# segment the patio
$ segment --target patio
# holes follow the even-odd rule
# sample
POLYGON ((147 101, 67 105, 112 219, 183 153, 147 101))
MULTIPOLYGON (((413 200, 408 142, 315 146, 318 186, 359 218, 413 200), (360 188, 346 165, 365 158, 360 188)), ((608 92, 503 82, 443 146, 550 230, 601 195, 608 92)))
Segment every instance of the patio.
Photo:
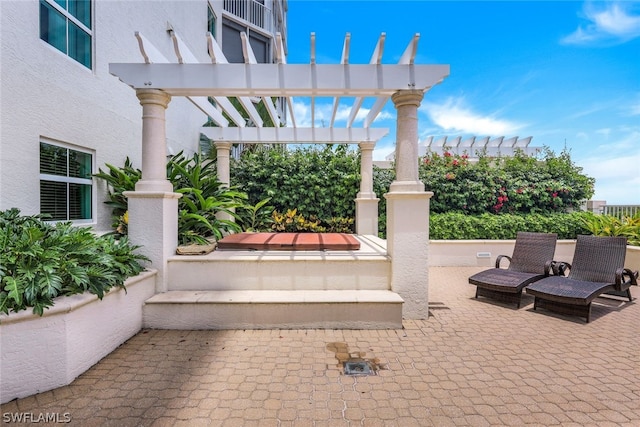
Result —
MULTIPOLYGON (((532 297, 524 296, 521 310, 473 297, 475 288, 467 283, 467 277, 485 267, 431 267, 430 272, 430 317, 426 320, 404 320, 404 330, 262 330, 184 331, 143 330, 77 379, 71 385, 2 405, 3 422, 12 414, 27 413, 35 419, 41 414, 68 414, 72 425, 93 426, 209 425, 214 426, 340 426, 545 425, 596 425, 637 426, 640 422, 640 327, 640 308, 637 303, 618 303, 601 298, 593 308, 592 323, 544 311, 532 312, 532 297), (345 376, 337 360, 344 351, 374 362, 381 367, 376 376, 345 376)), ((631 288, 634 299, 640 296, 638 287, 631 288)))

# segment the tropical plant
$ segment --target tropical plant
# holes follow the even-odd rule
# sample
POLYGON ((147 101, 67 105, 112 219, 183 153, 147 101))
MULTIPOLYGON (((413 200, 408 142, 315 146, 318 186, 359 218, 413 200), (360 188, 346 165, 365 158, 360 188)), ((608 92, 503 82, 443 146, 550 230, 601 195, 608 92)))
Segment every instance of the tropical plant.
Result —
POLYGON ((273 222, 273 215, 274 207, 268 204, 271 198, 267 198, 260 201, 254 205, 246 204, 238 209, 237 211, 243 230, 249 232, 266 231, 271 229, 271 225, 273 222))
POLYGON ((272 230, 280 232, 325 232, 326 228, 320 225, 320 220, 315 217, 311 217, 307 219, 301 214, 297 213, 297 209, 289 209, 284 213, 280 213, 277 211, 273 211, 273 219, 272 230))
POLYGON ((243 194, 234 192, 223 187, 222 197, 209 196, 205 198, 202 190, 191 188, 178 189, 177 192, 183 194, 179 204, 178 233, 179 244, 184 245, 193 243, 198 244, 208 244, 210 238, 221 239, 225 233, 233 233, 241 231, 240 225, 229 219, 220 218, 220 212, 238 220, 239 218, 232 209, 244 205, 240 202, 227 200, 233 192, 239 201, 243 194))
POLYGON ((138 274, 143 270, 142 261, 148 261, 147 257, 136 252, 138 246, 132 246, 126 238, 116 239, 112 236, 97 236, 88 228, 75 227, 69 222, 51 224, 43 221, 44 216, 21 216, 18 208, 0 212, 0 311, 7 314, 11 311, 16 312, 33 306, 33 313, 42 315, 45 309, 53 304, 53 299, 58 296, 75 294, 87 291, 102 299, 106 292, 113 287, 124 287, 124 282, 127 278, 138 274))
POLYGON ((598 236, 620 236, 627 237, 627 241, 629 245, 640 246, 640 213, 633 216, 624 216, 621 218, 609 215, 596 215, 591 213, 583 218, 584 227, 592 234, 598 236))
POLYGON ((116 234, 126 235, 126 229, 122 228, 122 224, 126 222, 123 217, 128 209, 128 202, 123 193, 127 191, 134 191, 136 182, 141 178, 141 170, 133 167, 131 160, 127 157, 123 166, 118 167, 108 164, 105 165, 107 169, 106 172, 99 168, 99 173, 93 175, 97 178, 104 180, 107 185, 108 197, 104 203, 112 207, 112 227, 117 230, 121 226, 121 230, 116 232, 116 234))
MULTIPOLYGON (((182 151, 171 158, 167 163, 167 178, 172 184, 175 192, 183 194, 178 203, 178 239, 180 244, 198 243, 203 244, 209 243, 210 238, 220 239, 225 233, 241 231, 241 226, 222 216, 239 219, 234 210, 246 206, 246 195, 233 187, 230 188, 218 180, 215 162, 196 153, 191 157, 186 157, 182 151)), ((108 186, 108 199, 105 203, 113 206, 113 220, 114 234, 126 236, 128 225, 127 200, 123 192, 135 190, 135 184, 141 177, 141 171, 133 167, 128 157, 123 168, 107 164, 108 172, 100 170, 96 177, 105 180, 108 186)))

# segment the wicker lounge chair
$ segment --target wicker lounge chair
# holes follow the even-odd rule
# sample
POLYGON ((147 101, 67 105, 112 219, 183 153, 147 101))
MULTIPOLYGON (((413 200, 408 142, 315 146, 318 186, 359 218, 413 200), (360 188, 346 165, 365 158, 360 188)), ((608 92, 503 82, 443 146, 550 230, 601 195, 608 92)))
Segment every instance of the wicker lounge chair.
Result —
POLYGON ((630 286, 637 284, 637 273, 623 267, 626 253, 626 237, 609 237, 587 236, 580 235, 577 239, 575 251, 572 264, 564 263, 559 263, 560 271, 569 270, 568 276, 561 275, 548 277, 533 284, 526 288, 526 293, 535 296, 534 310, 540 307, 570 315, 577 315, 586 318, 587 324, 590 320, 591 306, 593 299, 603 294, 623 296, 632 301, 630 286))
POLYGON ((549 275, 551 270, 552 261, 555 251, 557 235, 552 233, 542 233, 518 232, 512 257, 501 255, 496 258, 495 268, 486 270, 469 277, 469 283, 476 285, 476 298, 482 296, 509 303, 516 303, 520 309, 522 292, 526 286, 549 275), (508 268, 500 268, 500 262, 506 258, 509 262, 508 268))

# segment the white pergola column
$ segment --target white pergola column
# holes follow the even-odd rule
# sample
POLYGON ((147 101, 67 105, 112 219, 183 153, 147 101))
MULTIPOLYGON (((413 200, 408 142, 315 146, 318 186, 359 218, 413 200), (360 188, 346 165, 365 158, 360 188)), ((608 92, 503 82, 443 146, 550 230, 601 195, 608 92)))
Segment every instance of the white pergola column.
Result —
POLYGON ((394 93, 391 98, 397 110, 396 146, 395 159, 396 178, 390 187, 390 192, 424 191, 424 184, 419 181, 418 172, 418 123, 417 110, 424 95, 422 91, 418 90, 401 90, 394 93))
POLYGON ((230 152, 232 144, 230 142, 222 141, 215 141, 214 145, 216 149, 217 164, 216 164, 218 180, 223 183, 230 187, 230 152))
POLYGON ((424 319, 428 317, 428 256, 429 234, 429 200, 433 193, 424 191, 424 184, 418 180, 418 127, 417 110, 423 97, 423 92, 414 90, 402 90, 393 94, 392 98, 397 110, 396 167, 396 180, 391 184, 389 193, 385 195, 387 202, 387 248, 391 261, 391 288, 404 299, 403 317, 409 319, 424 319))
POLYGON ((359 235, 371 235, 378 236, 378 204, 379 200, 373 190, 373 151, 375 147, 375 142, 360 142, 359 145, 361 153, 361 157, 360 172, 361 176, 360 189, 356 199, 356 233, 359 235))
POLYGON ((165 112, 171 99, 165 92, 155 89, 137 89, 136 94, 139 99, 143 109, 142 150, 142 179, 136 183, 136 191, 173 191, 173 187, 166 177, 166 127, 165 112))
POLYGON ((129 223, 128 232, 131 243, 141 246, 140 252, 150 258, 152 268, 159 270, 156 285, 156 292, 166 292, 168 288, 167 277, 167 259, 174 254, 177 246, 178 212, 178 200, 182 195, 173 192, 173 186, 166 178, 166 162, 165 111, 170 100, 169 96, 161 90, 147 89, 136 90, 143 111, 142 118, 143 123, 142 136, 142 179, 136 183, 135 191, 123 193, 128 199, 129 223))
MULTIPOLYGON (((217 162, 216 167, 218 180, 223 183, 226 187, 230 187, 230 158, 231 142, 223 141, 215 141, 214 145, 216 149, 216 154, 217 162)), ((235 222, 235 218, 230 214, 223 212, 218 212, 216 215, 217 218, 223 220, 227 220, 235 222)))

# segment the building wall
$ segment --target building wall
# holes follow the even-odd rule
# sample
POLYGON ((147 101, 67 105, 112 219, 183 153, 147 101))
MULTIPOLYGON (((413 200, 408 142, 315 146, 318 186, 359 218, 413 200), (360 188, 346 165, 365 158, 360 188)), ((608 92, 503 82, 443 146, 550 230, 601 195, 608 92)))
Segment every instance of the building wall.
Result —
MULTIPOLYGON (((43 138, 94 151, 95 173, 107 163, 120 166, 128 155, 136 167, 141 167, 141 108, 133 90, 108 73, 109 62, 143 62, 134 33, 138 30, 157 47, 170 61, 175 62, 172 42, 166 26, 168 22, 202 62, 208 61, 205 35, 207 28, 207 0, 143 1, 121 1, 93 0, 93 70, 88 69, 41 40, 39 36, 39 0, 1 0, 0 5, 0 117, 0 210, 17 207, 25 214, 39 214, 39 141, 43 138)), ((185 98, 174 98, 167 109, 167 147, 170 154, 185 150, 188 154, 197 151, 200 127, 207 118, 185 98)), ((104 185, 97 183, 94 200, 94 225, 97 230, 109 230, 111 210, 103 202, 105 198, 104 185)))

